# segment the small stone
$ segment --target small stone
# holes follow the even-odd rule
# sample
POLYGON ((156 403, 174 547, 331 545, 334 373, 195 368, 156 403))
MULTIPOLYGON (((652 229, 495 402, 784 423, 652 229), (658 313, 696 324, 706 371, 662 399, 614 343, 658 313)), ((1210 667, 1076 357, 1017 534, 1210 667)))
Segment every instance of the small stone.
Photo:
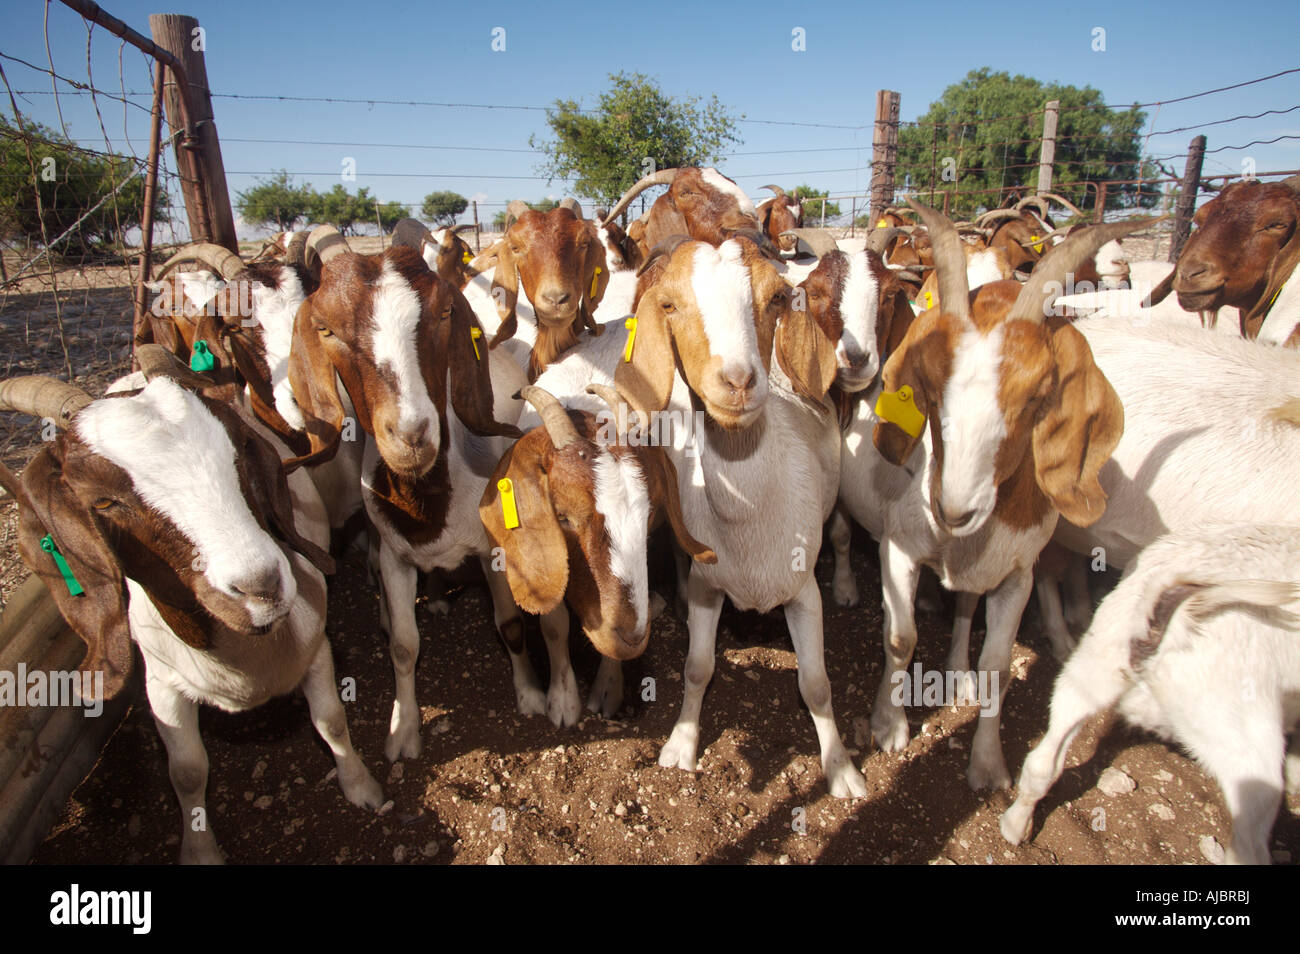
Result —
POLYGON ((1202 855, 1208 861, 1213 864, 1223 864, 1225 859, 1226 854, 1224 849, 1213 836, 1207 836, 1200 837, 1199 844, 1199 848, 1202 855))
POLYGON ((259 760, 255 765, 251 773, 251 777, 254 781, 262 778, 267 767, 267 763, 263 760, 259 760))
POLYGON ((485 864, 494 865, 505 865, 503 857, 506 849, 504 844, 499 844, 493 851, 487 860, 485 864))
POLYGON ((406 857, 406 848, 402 845, 397 845, 393 851, 393 862, 399 864, 403 863, 406 857))
POLYGON ((786 865, 790 864, 790 856, 787 854, 781 854, 776 860, 776 864, 781 865, 786 865))
POLYGON ((564 804, 561 809, 561 813, 564 815, 568 815, 570 811, 570 807, 568 804, 564 804))
POLYGON ((1170 821, 1174 820, 1175 814, 1171 808, 1163 803, 1152 803, 1148 808, 1148 812, 1161 820, 1170 821))
POLYGON ((426 843, 421 850, 423 855, 428 858, 436 856, 439 850, 439 845, 437 841, 431 840, 426 843))
POLYGON ((752 681, 757 682, 760 680, 760 676, 758 672, 748 668, 744 673, 746 677, 752 681))
POLYGON ((1171 773, 1164 769, 1160 769, 1155 773, 1154 777, 1156 781, 1164 783, 1172 781, 1175 777, 1171 773))
POLYGON ((1132 792, 1136 787, 1136 783, 1131 776, 1120 770, 1113 767, 1108 767, 1103 772, 1097 784, 1097 788, 1109 796, 1116 797, 1132 792))
POLYGON ((394 784, 401 781, 404 775, 404 765, 401 761, 393 763, 388 774, 387 780, 387 784, 394 784))
POLYGON ((1271 852, 1272 859, 1275 863, 1284 864, 1290 864, 1292 856, 1291 851, 1284 849, 1273 849, 1271 852))
POLYGON ((959 750, 963 747, 959 739, 955 737, 949 737, 948 742, 948 747, 955 750, 959 750))
POLYGON ((749 814, 749 808, 743 803, 738 803, 732 808, 731 812, 735 818, 743 818, 749 814))
POLYGON ((388 814, 394 808, 394 801, 390 799, 383 803, 376 813, 381 816, 388 814))
POLYGON ((929 862, 929 865, 934 866, 955 866, 956 862, 944 856, 940 856, 939 858, 934 859, 929 862))
POLYGON ((269 795, 257 797, 253 803, 254 807, 260 810, 267 810, 274 802, 274 798, 269 795))
POLYGON ((853 742, 856 747, 864 748, 870 743, 871 737, 871 733, 869 721, 866 717, 859 716, 853 719, 853 742))
POLYGON ((627 808, 621 801, 614 807, 614 814, 619 817, 624 817, 627 813, 627 808))

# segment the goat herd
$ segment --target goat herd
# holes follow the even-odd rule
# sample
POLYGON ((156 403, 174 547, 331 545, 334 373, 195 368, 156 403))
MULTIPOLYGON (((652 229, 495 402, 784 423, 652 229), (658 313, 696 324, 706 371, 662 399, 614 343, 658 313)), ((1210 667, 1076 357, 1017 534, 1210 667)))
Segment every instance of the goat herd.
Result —
POLYGON ((946 678, 955 702, 981 705, 967 775, 972 788, 1009 788, 998 719, 1020 617, 1036 588, 1054 653, 1063 660, 1045 736, 1027 758, 1001 832, 1013 844, 1030 837, 1034 807, 1061 773, 1070 740, 1089 716, 1107 707, 1184 745, 1219 781, 1234 824, 1229 860, 1263 863, 1284 787, 1300 785, 1300 746, 1285 740, 1300 716, 1300 535, 1291 494, 1300 483, 1300 308, 1300 180, 1234 183, 1197 212, 1195 233, 1175 266, 1127 261, 1120 240, 1152 220, 1055 229, 1046 195, 957 224, 924 205, 889 210, 863 243, 802 227, 799 205, 780 192, 758 207, 715 169, 678 168, 653 174, 593 221, 571 200, 544 214, 513 202, 503 238, 477 257, 456 231, 402 222, 383 254, 357 255, 331 227, 281 235, 250 263, 216 245, 188 245, 163 267, 140 367, 99 400, 47 378, 0 382, 0 406, 66 424, 17 477, 0 467, 0 480, 20 504, 20 553, 89 648, 82 671, 102 673, 105 697, 122 691, 141 648, 147 690, 182 813, 181 861, 220 862, 212 829, 187 823, 204 804, 209 763, 197 728, 199 702, 239 712, 301 687, 350 803, 376 810, 385 796, 352 746, 325 633, 326 583, 340 546, 366 541, 397 682, 385 752, 391 761, 421 754, 421 717, 415 687, 418 575, 479 560, 511 663, 518 710, 570 727, 582 711, 567 644, 571 612, 603 658, 586 706, 612 716, 623 702, 622 662, 644 653, 660 602, 647 583, 651 547, 676 545, 678 609, 690 630, 680 714, 658 763, 695 771, 702 703, 714 669, 716 629, 725 598, 742 610, 784 610, 831 795, 852 799, 868 792, 838 733, 823 656, 822 596, 813 573, 826 521, 835 556, 832 598, 848 607, 860 600, 848 560, 853 520, 880 543, 885 666, 869 724, 881 750, 899 751, 910 737, 899 687, 917 642, 914 602, 923 567, 957 596, 946 678), (544 689, 525 652, 523 613, 539 615, 551 667, 544 689), (1127 570, 1093 616, 1088 563, 1127 570), (625 232, 616 221, 638 194, 654 185, 669 187, 625 232), (987 635, 974 668, 967 645, 979 596, 986 596, 987 635), (1238 308, 1241 330, 1214 327, 1220 308, 1238 308))

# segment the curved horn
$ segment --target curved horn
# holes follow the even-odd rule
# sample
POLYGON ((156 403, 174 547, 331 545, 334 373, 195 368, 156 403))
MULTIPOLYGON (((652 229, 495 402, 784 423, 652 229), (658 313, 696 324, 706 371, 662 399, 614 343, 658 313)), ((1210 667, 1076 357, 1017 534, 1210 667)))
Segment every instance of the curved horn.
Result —
POLYGON ((286 248, 284 259, 285 264, 293 266, 305 266, 305 256, 308 233, 304 230, 292 232, 292 237, 286 248))
POLYGON ((932 240, 933 255, 938 276, 938 289, 941 306, 945 312, 970 321, 969 292, 966 270, 966 258, 962 241, 950 220, 940 212, 922 204, 909 197, 908 202, 926 225, 932 240))
POLYGON ((786 195, 785 191, 780 187, 772 184, 760 186, 761 189, 766 189, 771 191, 778 197, 785 197, 786 195))
POLYGON ((620 415, 619 411, 620 405, 626 405, 633 410, 637 410, 623 393, 607 385, 594 383, 587 386, 586 391, 601 398, 609 407, 613 414, 618 437, 618 442, 622 444, 626 443, 627 427, 627 415, 620 415))
POLYGON ((678 171, 676 168, 663 169, 644 177, 631 187, 620 199, 601 224, 606 225, 615 220, 631 203, 638 196, 647 189, 659 185, 671 185, 678 171))
POLYGON ((0 381, 0 411, 13 411, 41 418, 49 418, 62 428, 66 428, 74 415, 93 400, 80 388, 44 375, 28 375, 0 381))
POLYGON ((989 222, 1000 222, 1004 220, 1021 219, 1021 213, 1015 209, 995 209, 986 212, 979 216, 974 223, 977 228, 986 228, 989 222))
POLYGON ((522 388, 517 396, 532 404, 537 411, 554 447, 559 451, 579 437, 575 427, 566 410, 555 397, 545 390, 533 384, 522 388))
POLYGON ((866 248, 882 256, 891 241, 896 237, 905 234, 902 229, 894 227, 874 228, 869 234, 866 241, 866 248))
POLYGON ((1072 212, 1073 214, 1083 217, 1085 213, 1068 200, 1058 194, 1052 193, 1043 193, 1042 198, 1053 201, 1072 212))
POLYGON ((473 231, 475 227, 474 223, 455 225, 450 231, 454 234, 459 234, 466 231, 473 231))
POLYGON ((323 265, 339 255, 350 251, 347 242, 338 229, 330 225, 320 225, 312 230, 305 244, 305 257, 309 259, 313 256, 323 265))
POLYGON ((1019 201, 1015 206, 1015 210, 1021 210, 1028 206, 1035 206, 1040 217, 1047 217, 1049 209, 1049 202, 1042 196, 1035 195, 1033 196, 1027 196, 1019 201))
POLYGON ((792 236, 803 243, 818 258, 838 250, 835 240, 826 230, 817 228, 800 228, 783 231, 780 235, 785 236, 792 236))
POLYGON ((1121 222, 1091 226, 1077 231, 1063 242, 1050 250, 1033 270, 1007 315, 1006 321, 1019 320, 1040 324, 1051 310, 1056 298, 1061 294, 1068 276, 1076 271, 1106 243, 1164 220, 1166 216, 1157 218, 1147 217, 1121 222))
POLYGON ((583 219, 583 215, 581 206, 574 197, 565 197, 559 201, 558 207, 569 209, 574 215, 579 220, 583 219))
POLYGON ((136 348, 136 358, 146 379, 150 381, 158 377, 167 377, 186 387, 201 389, 213 387, 216 382, 193 371, 178 357, 159 344, 143 344, 136 348))
POLYGON ((514 221, 530 210, 528 204, 522 200, 517 199, 511 201, 507 206, 504 224, 504 230, 508 230, 514 221))
POLYGON ((200 262, 228 280, 236 279, 248 268, 240 257, 224 247, 211 243, 191 243, 181 249, 165 262, 153 277, 153 281, 159 281, 172 269, 180 264, 188 262, 200 262))

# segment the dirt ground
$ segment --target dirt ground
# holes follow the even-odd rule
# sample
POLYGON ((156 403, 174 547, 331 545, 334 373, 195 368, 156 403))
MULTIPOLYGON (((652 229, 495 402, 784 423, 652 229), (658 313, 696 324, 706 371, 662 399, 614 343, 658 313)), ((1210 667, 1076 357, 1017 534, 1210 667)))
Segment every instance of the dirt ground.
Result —
MULTIPOLYGON (((353 740, 392 802, 377 814, 350 807, 333 777, 333 759, 312 728, 301 695, 236 716, 205 708, 200 719, 211 766, 208 789, 209 822, 229 861, 236 863, 604 863, 1159 864, 1202 863, 1231 837, 1228 817, 1215 781, 1172 747, 1106 717, 1093 721, 1075 742, 1064 776, 1036 812, 1034 839, 1022 849, 1006 845, 996 824, 1012 793, 972 793, 964 780, 977 709, 909 709, 913 740, 902 754, 874 752, 866 723, 882 664, 879 575, 874 545, 859 531, 853 555, 863 606, 843 610, 831 600, 829 547, 816 567, 824 599, 826 657, 840 731, 867 780, 869 797, 851 802, 829 797, 810 717, 799 698, 794 654, 781 616, 725 612, 719 630, 717 671, 704 703, 699 773, 659 768, 655 760, 680 707, 687 630, 673 614, 670 586, 658 583, 670 606, 656 621, 646 655, 626 666, 627 702, 614 721, 587 714, 575 729, 557 730, 543 717, 517 716, 506 655, 495 636, 486 588, 468 583, 451 592, 447 616, 421 605, 422 654, 415 674, 423 721, 421 758, 389 766, 382 755, 394 683, 362 556, 352 552, 331 582, 329 628, 339 680, 355 679, 356 700, 346 704, 353 740), (1136 787, 1112 797, 1097 789, 1098 777, 1110 765, 1124 772, 1136 787)), ((132 710, 34 858, 36 863, 172 863, 178 857, 181 821, 152 717, 142 700, 132 710)), ((79 383, 95 393, 126 365, 131 296, 94 273, 68 291, 62 310, 79 383)), ((1051 685, 1058 670, 1032 606, 1023 621, 1002 721, 1004 750, 1013 776, 1045 728, 1051 685)), ((49 326, 49 294, 38 289, 0 298, 0 366, 6 376, 59 365, 63 352, 49 326)), ((40 443, 34 422, 0 414, 0 457, 17 470, 40 443)), ((917 658, 927 668, 943 668, 950 615, 920 613, 917 658)), ((1291 796, 1273 828, 1275 860, 1292 863, 1300 849, 1300 798, 1291 796)), ((0 601, 25 574, 13 561, 11 502, 0 509, 0 601)), ((589 689, 599 658, 575 629, 572 647, 580 688, 589 689)), ((543 680, 548 666, 535 625, 529 643, 543 680)), ((972 649, 978 652, 983 622, 977 617, 972 649)))

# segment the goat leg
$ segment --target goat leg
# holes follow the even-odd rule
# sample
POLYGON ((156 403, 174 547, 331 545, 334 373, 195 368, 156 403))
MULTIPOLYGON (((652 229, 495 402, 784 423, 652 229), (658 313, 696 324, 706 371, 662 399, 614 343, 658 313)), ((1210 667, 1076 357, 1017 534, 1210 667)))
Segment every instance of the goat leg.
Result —
POLYGON ((988 788, 1010 788, 1011 781, 1003 756, 1000 739, 1000 721, 1001 705, 1010 684, 1010 662, 1012 650, 1023 611, 1033 588, 1033 572, 1029 567, 1014 572, 986 596, 987 631, 979 661, 980 685, 984 691, 980 698, 981 710, 972 746, 972 753, 967 775, 968 782, 973 789, 988 788))
POLYGON ((548 689, 546 710, 549 719, 557 727, 570 727, 576 724, 581 714, 581 701, 570 659, 568 641, 570 616, 567 607, 562 600, 552 611, 541 616, 540 620, 550 662, 550 681, 548 689))
POLYGON ((329 641, 323 639, 305 675, 301 687, 307 700, 313 725, 334 756, 341 788, 348 801, 356 806, 373 810, 383 805, 384 795, 380 785, 373 777, 352 745, 345 712, 336 688, 335 673, 329 641))
POLYGON ((906 747, 910 735, 903 703, 895 701, 900 674, 904 674, 913 653, 917 639, 914 611, 914 601, 921 565, 886 536, 880 543, 880 554, 884 624, 885 665, 872 711, 871 720, 872 735, 881 750, 887 752, 899 751, 906 747))
POLYGON ((421 718, 415 695, 414 671, 419 649, 419 634, 415 615, 418 575, 416 568, 403 560, 384 539, 380 547, 380 570, 388 616, 390 654, 395 676, 395 696, 385 754, 389 761, 418 757, 421 749, 421 718))
POLYGON ((685 665, 683 702, 680 713, 669 739, 661 750, 658 761, 662 767, 675 767, 692 772, 697 769, 697 753, 699 737, 699 720, 703 696, 714 672, 716 632, 725 594, 701 580, 700 576, 692 569, 687 578, 689 648, 685 665))
POLYGON ((205 801, 209 762, 199 731, 197 704, 161 679, 146 675, 146 689, 154 719, 168 755, 168 772, 180 805, 182 817, 182 838, 179 861, 183 864, 223 864, 224 860, 210 827, 205 801))
POLYGON ((485 556, 479 559, 488 585, 493 605, 495 625, 510 655, 517 710, 520 714, 526 716, 546 714, 547 709, 545 696, 527 653, 524 620, 511 594, 504 569, 493 569, 493 559, 485 556))

